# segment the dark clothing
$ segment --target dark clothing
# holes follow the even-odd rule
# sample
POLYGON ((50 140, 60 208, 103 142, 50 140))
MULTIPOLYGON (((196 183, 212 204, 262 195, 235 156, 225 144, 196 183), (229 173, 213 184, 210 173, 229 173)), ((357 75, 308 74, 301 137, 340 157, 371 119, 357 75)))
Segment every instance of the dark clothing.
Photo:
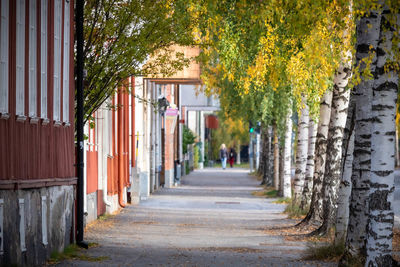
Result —
POLYGON ((228 157, 228 153, 225 147, 224 149, 220 149, 220 150, 219 154, 220 152, 220 157, 221 159, 226 158, 228 157))
POLYGON ((229 160, 230 166, 232 169, 234 162, 234 161, 236 157, 236 153, 233 147, 232 149, 231 147, 229 155, 229 160))

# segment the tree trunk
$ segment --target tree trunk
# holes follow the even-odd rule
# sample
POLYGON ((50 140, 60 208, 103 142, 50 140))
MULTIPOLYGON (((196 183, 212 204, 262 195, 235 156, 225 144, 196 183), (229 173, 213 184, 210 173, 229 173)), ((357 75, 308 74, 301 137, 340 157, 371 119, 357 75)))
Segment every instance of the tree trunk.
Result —
POLYGON ((399 145, 399 140, 398 127, 396 123, 396 130, 395 135, 396 133, 395 140, 395 153, 396 163, 396 167, 399 167, 400 166, 400 162, 399 145))
POLYGON ((284 179, 284 166, 285 162, 284 157, 284 147, 285 146, 281 145, 279 147, 279 181, 280 179, 279 186, 279 194, 282 198, 283 197, 284 179))
POLYGON ((301 200, 304 186, 304 182, 306 174, 307 160, 308 153, 309 119, 309 111, 304 99, 303 98, 303 102, 304 106, 301 111, 300 118, 298 125, 298 135, 296 159, 296 166, 294 184, 294 193, 293 204, 300 205, 301 200))
MULTIPOLYGON (((265 155, 264 154, 265 150, 264 147, 264 129, 262 129, 261 132, 260 136, 260 140, 255 141, 258 142, 256 143, 260 142, 260 146, 257 148, 256 149, 255 155, 257 158, 257 153, 260 157, 259 160, 258 167, 256 167, 257 173, 257 174, 263 178, 264 178, 263 172, 264 170, 264 163, 266 159, 265 155)), ((262 180, 261 184, 265 184, 264 180, 262 180)), ((255 166, 257 166, 257 162, 256 164, 255 166)), ((259 136, 257 135, 256 135, 257 137, 259 136)))
POLYGON ((313 187, 310 208, 305 218, 299 225, 311 223, 313 224, 317 223, 318 224, 322 222, 322 185, 325 169, 326 148, 327 146, 328 129, 330 118, 331 112, 332 94, 332 90, 327 90, 324 95, 321 101, 320 112, 320 117, 319 121, 316 141, 315 160, 315 167, 313 181, 313 187))
POLYGON ((237 142, 236 153, 236 164, 239 165, 241 164, 240 151, 241 146, 240 141, 237 142))
POLYGON ((308 152, 306 172, 305 181, 302 195, 302 199, 300 207, 303 211, 304 210, 308 209, 310 204, 312 191, 313 181, 314 168, 315 158, 315 147, 317 132, 317 125, 311 118, 310 120, 309 127, 308 148, 308 152))
POLYGON ((279 148, 278 135, 277 128, 276 124, 274 124, 273 129, 274 138, 273 145, 273 154, 274 156, 273 165, 274 173, 273 171, 274 179, 274 184, 275 190, 279 191, 280 186, 279 179, 279 148))
POLYGON ((287 116, 286 119, 286 127, 284 151, 284 168, 283 189, 283 196, 287 198, 291 198, 291 155, 292 149, 291 145, 292 139, 292 122, 291 115, 292 117, 292 112, 291 105, 288 110, 287 116))
POLYGON ((392 49, 392 43, 394 27, 389 16, 391 10, 384 4, 380 26, 380 34, 377 53, 377 64, 374 78, 372 104, 372 124, 371 147, 371 163, 370 186, 368 197, 369 214, 368 219, 366 246, 366 266, 392 266, 392 246, 394 217, 393 206, 394 195, 395 141, 395 126, 396 106, 398 90, 398 78, 397 74, 393 69, 385 73, 385 67, 389 60, 393 60, 392 49))
POLYGON ((349 109, 347 117, 346 126, 344 133, 342 149, 342 155, 341 168, 342 170, 341 181, 339 189, 338 206, 337 211, 335 233, 335 244, 338 245, 344 243, 346 237, 348 224, 349 212, 349 204, 352 185, 351 180, 353 159, 354 145, 354 128, 355 110, 355 106, 354 97, 350 95, 350 99, 349 109))
POLYGON ((338 194, 341 177, 342 142, 343 138, 343 134, 346 123, 350 94, 350 90, 346 88, 351 75, 350 65, 349 62, 344 62, 339 68, 334 78, 334 87, 330 121, 327 144, 327 151, 330 151, 326 155, 325 173, 323 180, 323 223, 320 229, 316 231, 321 235, 325 235, 328 229, 332 227, 335 221, 336 217, 338 194))
MULTIPOLYGON (((371 113, 372 89, 373 80, 362 77, 362 81, 355 89, 354 93, 355 103, 355 128, 353 162, 351 181, 352 179, 352 189, 350 198, 348 227, 344 255, 341 260, 341 264, 345 264, 353 258, 360 259, 365 259, 365 245, 368 211, 367 200, 369 188, 371 160, 371 113)), ((357 64, 370 56, 370 51, 376 52, 379 38, 379 30, 381 18, 381 14, 375 10, 371 10, 370 14, 361 18, 357 23, 357 45, 356 56, 357 64)), ((369 67, 371 72, 375 72, 376 57, 374 57, 369 67)), ((360 65, 365 68, 364 64, 360 65)))
POLYGON ((271 180, 270 175, 271 177, 270 164, 270 134, 269 127, 263 127, 262 130, 262 159, 260 162, 260 168, 262 175, 262 180, 261 184, 264 185, 271 185, 271 180))

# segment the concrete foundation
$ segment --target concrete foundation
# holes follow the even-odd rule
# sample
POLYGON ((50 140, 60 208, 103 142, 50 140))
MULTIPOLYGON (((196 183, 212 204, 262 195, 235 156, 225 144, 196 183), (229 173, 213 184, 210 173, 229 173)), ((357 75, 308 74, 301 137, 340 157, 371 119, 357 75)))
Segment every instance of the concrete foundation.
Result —
POLYGON ((107 199, 111 204, 110 206, 106 206, 106 212, 107 214, 111 214, 117 211, 120 207, 118 201, 118 194, 114 194, 116 195, 109 195, 108 194, 107 199))
POLYGON ((3 238, 0 245, 0 266, 8 266, 12 265, 23 266, 43 265, 53 251, 61 251, 72 242, 73 230, 74 203, 75 189, 73 185, 67 186, 57 186, 35 189, 13 190, 0 190, 0 233, 3 238))
POLYGON ((140 186, 140 200, 145 200, 149 197, 150 193, 150 183, 149 176, 148 172, 140 172, 139 176, 140 182, 139 180, 140 186))
POLYGON ((86 202, 87 209, 85 219, 85 225, 96 220, 98 216, 97 211, 97 192, 93 192, 93 193, 87 195, 87 199, 86 197, 87 203, 86 202))
POLYGON ((174 182, 174 170, 172 169, 170 170, 165 170, 165 183, 164 187, 167 188, 171 188, 173 186, 174 182))
POLYGON ((131 193, 131 200, 132 204, 138 204, 140 201, 140 180, 139 175, 134 172, 135 173, 132 178, 131 193))

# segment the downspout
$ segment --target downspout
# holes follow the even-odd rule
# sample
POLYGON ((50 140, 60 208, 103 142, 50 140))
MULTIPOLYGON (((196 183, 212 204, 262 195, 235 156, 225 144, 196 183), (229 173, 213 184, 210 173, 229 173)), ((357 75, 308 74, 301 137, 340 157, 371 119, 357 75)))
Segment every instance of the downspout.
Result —
MULTIPOLYGON (((135 78, 133 77, 131 77, 131 160, 132 171, 135 166, 137 165, 135 163, 136 161, 135 148, 135 141, 136 143, 135 136, 135 78)), ((133 175, 133 170, 132 172, 132 177, 133 175)))
POLYGON ((123 103, 123 96, 120 88, 117 93, 118 100, 117 115, 118 119, 117 123, 118 133, 117 141, 118 149, 118 198, 119 204, 123 209, 125 206, 123 199, 123 189, 124 183, 123 185, 124 172, 123 167, 124 163, 123 158, 123 105, 126 103, 123 103))
POLYGON ((103 126, 100 131, 104 131, 103 133, 101 143, 102 141, 102 151, 101 158, 103 181, 103 201, 107 206, 111 206, 111 202, 109 202, 107 198, 108 192, 108 158, 112 153, 112 151, 110 151, 110 144, 109 146, 110 138, 110 129, 113 130, 110 126, 110 113, 113 111, 109 111, 107 110, 103 109, 101 110, 103 117, 103 126), (104 153, 105 149, 106 151, 108 152, 104 153), (107 146, 107 150, 106 149, 107 146))
POLYGON ((124 115, 125 115, 124 121, 125 129, 125 136, 124 140, 125 152, 125 171, 126 183, 129 188, 130 186, 130 173, 129 168, 130 170, 129 157, 129 95, 128 91, 125 91, 124 93, 125 103, 124 107, 125 111, 124 115))
POLYGON ((76 244, 87 249, 89 245, 84 240, 84 205, 83 201, 84 187, 84 147, 84 140, 83 135, 84 127, 83 120, 84 114, 83 81, 84 60, 83 51, 84 40, 83 33, 83 20, 84 0, 77 0, 76 5, 76 29, 77 49, 76 74, 77 80, 76 89, 77 109, 76 120, 77 142, 78 146, 77 153, 77 174, 78 178, 77 185, 77 229, 76 244))

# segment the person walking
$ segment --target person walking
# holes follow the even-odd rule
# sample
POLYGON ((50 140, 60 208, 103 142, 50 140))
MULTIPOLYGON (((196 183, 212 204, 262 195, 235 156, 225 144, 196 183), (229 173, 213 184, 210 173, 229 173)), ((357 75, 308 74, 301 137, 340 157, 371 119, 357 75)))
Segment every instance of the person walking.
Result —
POLYGON ((236 152, 234 148, 232 147, 230 148, 229 157, 229 163, 231 168, 233 168, 234 161, 236 157, 236 152))
POLYGON ((226 168, 226 163, 228 154, 225 144, 222 144, 220 148, 220 157, 223 170, 224 169, 226 168))

